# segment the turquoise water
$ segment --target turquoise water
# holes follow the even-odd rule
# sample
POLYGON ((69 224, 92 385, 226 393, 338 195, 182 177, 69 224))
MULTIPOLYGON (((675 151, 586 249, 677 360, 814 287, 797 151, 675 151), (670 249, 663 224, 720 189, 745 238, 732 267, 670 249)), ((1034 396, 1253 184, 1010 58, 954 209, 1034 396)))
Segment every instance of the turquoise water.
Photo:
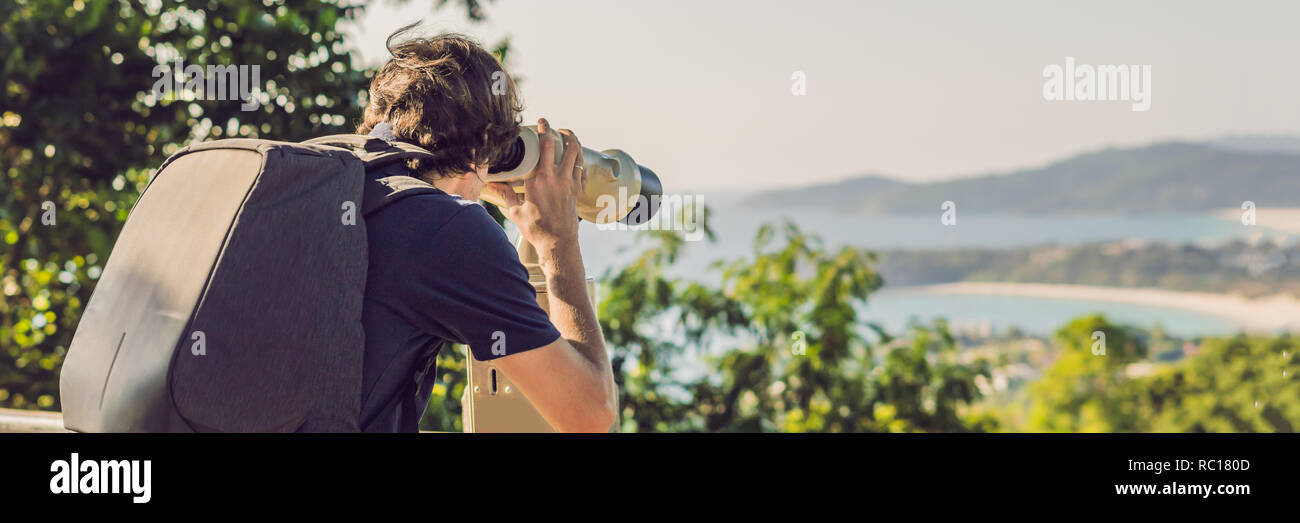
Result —
MULTIPOLYGON (((871 249, 944 248, 976 247, 999 248, 1052 244, 1066 246, 1092 242, 1134 239, 1180 243, 1214 244, 1245 236, 1248 230, 1238 223, 1202 214, 1172 214, 1137 216, 1049 216, 959 215, 956 226, 940 225, 938 206, 932 216, 855 216, 816 210, 786 212, 746 209, 731 201, 713 198, 706 194, 704 200, 712 207, 717 243, 688 242, 683 258, 669 272, 676 277, 716 282, 718 274, 708 266, 718 259, 732 260, 749 254, 755 232, 761 224, 790 219, 806 231, 820 235, 829 247, 852 245, 871 249)), ((1158 323, 1171 333, 1186 336, 1232 334, 1238 326, 1219 318, 1174 309, 1113 303, 1006 296, 956 295, 952 296, 909 294, 884 291, 872 296, 866 311, 867 319, 880 322, 895 332, 913 318, 923 321, 942 316, 954 323, 988 323, 998 331, 1014 325, 1028 332, 1048 334, 1075 316, 1096 312, 1104 313, 1113 321, 1148 327, 1158 323)), ((589 274, 598 278, 606 271, 623 265, 635 256, 634 231, 602 231, 585 222, 580 237, 589 274)))
MULTIPOLYGON (((718 242, 688 242, 685 256, 675 270, 675 275, 698 278, 707 274, 709 264, 718 259, 732 259, 749 253, 755 233, 760 225, 790 219, 806 232, 821 236, 828 247, 851 245, 873 249, 1002 248, 1054 244, 1063 246, 1124 239, 1211 244, 1245 236, 1248 230, 1239 223, 1202 214, 1168 214, 1133 216, 1059 216, 959 215, 955 226, 945 226, 940 223, 938 205, 932 215, 859 216, 816 210, 778 211, 744 208, 732 199, 712 198, 706 193, 702 199, 712 208, 712 224, 718 242)), ((636 235, 634 231, 603 231, 588 223, 583 223, 581 241, 589 273, 599 275, 606 268, 620 266, 632 257, 631 253, 619 253, 620 249, 631 246, 636 235)))
POLYGON ((1050 335, 1070 319, 1093 313, 1104 313, 1110 321, 1145 327, 1159 325, 1172 336, 1233 335, 1240 329, 1233 322, 1216 317, 1173 309, 1115 303, 1108 303, 1030 297, 965 295, 938 295, 886 290, 871 296, 864 310, 864 316, 883 325, 887 332, 900 332, 913 319, 927 321, 936 317, 945 317, 956 326, 988 325, 992 332, 1001 333, 1013 325, 1030 334, 1050 335))

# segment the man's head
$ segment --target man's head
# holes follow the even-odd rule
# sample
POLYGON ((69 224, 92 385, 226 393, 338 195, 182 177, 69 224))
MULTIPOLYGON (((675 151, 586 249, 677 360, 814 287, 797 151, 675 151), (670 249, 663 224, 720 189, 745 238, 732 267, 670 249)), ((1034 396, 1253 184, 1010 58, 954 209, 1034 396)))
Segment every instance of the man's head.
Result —
MULTIPOLYGON (((412 160, 409 165, 423 178, 431 182, 441 178, 462 176, 471 173, 478 179, 517 136, 522 107, 514 83, 495 56, 470 39, 454 33, 427 38, 413 34, 414 24, 398 30, 388 37, 387 45, 392 57, 376 74, 369 91, 370 99, 357 133, 367 134, 380 122, 390 122, 398 139, 422 146, 437 156, 437 160, 412 160)), ((463 194, 473 199, 477 194, 463 194)))

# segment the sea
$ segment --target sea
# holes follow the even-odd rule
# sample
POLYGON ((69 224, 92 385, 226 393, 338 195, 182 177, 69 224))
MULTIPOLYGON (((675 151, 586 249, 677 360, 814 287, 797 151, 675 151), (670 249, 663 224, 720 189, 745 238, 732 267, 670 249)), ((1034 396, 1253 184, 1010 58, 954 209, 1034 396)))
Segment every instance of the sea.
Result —
MULTIPOLYGON (((744 205, 742 196, 711 197, 707 194, 698 195, 710 209, 710 223, 716 240, 687 241, 682 258, 668 272, 670 276, 716 283, 721 276, 713 263, 752 256, 753 238, 761 225, 793 223, 803 231, 818 236, 828 248, 850 245, 868 249, 1002 248, 1051 245, 1066 246, 1097 242, 1126 240, 1210 245, 1261 234, 1261 229, 1207 214, 1177 214, 1081 216, 1027 216, 984 214, 958 214, 950 225, 943 225, 939 205, 932 215, 862 216, 815 208, 787 209, 754 208, 744 205)), ((944 317, 951 325, 1002 332, 1012 327, 1028 333, 1047 335, 1077 316, 1095 312, 1104 313, 1110 321, 1147 328, 1158 325, 1172 335, 1185 337, 1227 335, 1238 332, 1241 326, 1222 318, 1175 309, 1118 303, 1030 297, 926 294, 890 287, 887 280, 884 289, 872 295, 861 311, 865 319, 896 333, 912 322, 927 322, 944 317)), ((584 221, 579 235, 588 274, 599 279, 632 260, 640 252, 641 234, 634 230, 604 230, 584 221)))

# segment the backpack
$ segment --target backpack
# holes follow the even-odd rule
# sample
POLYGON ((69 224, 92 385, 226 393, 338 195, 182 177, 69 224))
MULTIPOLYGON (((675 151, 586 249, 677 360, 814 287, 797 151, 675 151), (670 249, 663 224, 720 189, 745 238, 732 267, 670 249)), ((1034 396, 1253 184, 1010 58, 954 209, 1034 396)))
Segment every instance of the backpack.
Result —
POLYGON ((407 175, 375 178, 366 174, 393 162, 433 155, 417 146, 358 135, 337 135, 295 143, 253 139, 227 139, 190 145, 168 158, 153 176, 126 221, 78 325, 61 372, 60 390, 65 427, 83 432, 358 432, 364 341, 362 309, 369 254, 364 217, 405 196, 438 191, 426 183, 407 175))

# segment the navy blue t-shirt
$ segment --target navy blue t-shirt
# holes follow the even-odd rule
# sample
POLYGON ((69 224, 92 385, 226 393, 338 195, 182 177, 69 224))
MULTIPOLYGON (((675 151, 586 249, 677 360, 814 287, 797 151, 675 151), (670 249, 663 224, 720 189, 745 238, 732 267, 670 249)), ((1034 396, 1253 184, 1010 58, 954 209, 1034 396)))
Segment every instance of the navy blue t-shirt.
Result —
MULTIPOLYGON (((363 315, 365 342, 361 429, 370 432, 415 432, 436 380, 432 362, 442 342, 467 344, 476 358, 483 361, 534 349, 554 342, 560 335, 536 301, 536 294, 504 231, 480 204, 441 192, 404 197, 365 218, 370 252, 363 315), (498 353, 492 351, 495 342, 498 353)), ((407 168, 398 163, 375 175, 399 174, 407 168)))

